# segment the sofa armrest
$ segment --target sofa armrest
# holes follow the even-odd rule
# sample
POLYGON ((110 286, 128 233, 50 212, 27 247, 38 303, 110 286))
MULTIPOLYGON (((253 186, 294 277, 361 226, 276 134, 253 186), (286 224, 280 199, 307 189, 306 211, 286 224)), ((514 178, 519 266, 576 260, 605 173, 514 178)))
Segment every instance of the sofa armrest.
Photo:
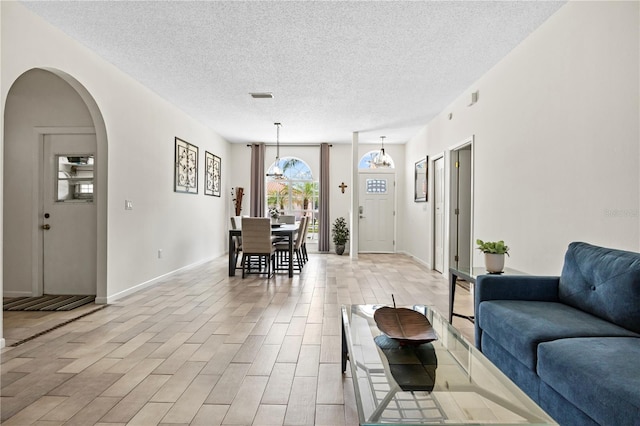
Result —
POLYGON ((519 275, 481 275, 477 277, 476 284, 474 289, 476 302, 488 300, 519 300, 548 301, 553 302, 558 301, 558 293, 559 277, 519 275))
POLYGON ((480 321, 478 317, 479 313, 479 306, 483 301, 494 300, 522 300, 556 302, 559 300, 558 295, 559 277, 549 276, 507 275, 481 275, 477 277, 474 292, 475 334, 476 347, 481 348, 481 337, 482 331, 479 325, 480 321))

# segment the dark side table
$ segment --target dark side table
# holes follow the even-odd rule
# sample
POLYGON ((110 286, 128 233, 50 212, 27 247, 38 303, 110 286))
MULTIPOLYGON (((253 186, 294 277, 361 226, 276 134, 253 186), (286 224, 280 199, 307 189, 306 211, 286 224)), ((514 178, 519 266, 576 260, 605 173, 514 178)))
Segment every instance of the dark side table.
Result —
MULTIPOLYGON (((468 320, 474 322, 475 319, 474 315, 464 315, 456 313, 453 311, 455 296, 456 284, 458 279, 464 280, 474 285, 477 277, 481 275, 490 274, 484 267, 476 267, 472 268, 466 267, 450 267, 449 270, 449 323, 451 324, 454 315, 468 320)), ((526 275, 526 273, 509 268, 505 268, 503 272, 498 274, 492 274, 495 275, 526 275)))

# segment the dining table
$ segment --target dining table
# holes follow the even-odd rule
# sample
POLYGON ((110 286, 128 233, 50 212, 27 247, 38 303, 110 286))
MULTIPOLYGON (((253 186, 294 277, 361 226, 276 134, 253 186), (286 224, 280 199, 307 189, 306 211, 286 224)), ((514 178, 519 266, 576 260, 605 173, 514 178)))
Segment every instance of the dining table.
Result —
MULTIPOLYGON (((298 224, 271 224, 271 234, 274 236, 286 239, 288 243, 289 259, 293 259, 293 247, 295 238, 298 231, 298 224)), ((229 276, 235 276, 235 273, 237 261, 237 255, 235 249, 234 237, 239 237, 243 234, 241 229, 229 229, 229 276)), ((288 276, 293 278, 294 271, 293 266, 293 262, 288 262, 288 276)))

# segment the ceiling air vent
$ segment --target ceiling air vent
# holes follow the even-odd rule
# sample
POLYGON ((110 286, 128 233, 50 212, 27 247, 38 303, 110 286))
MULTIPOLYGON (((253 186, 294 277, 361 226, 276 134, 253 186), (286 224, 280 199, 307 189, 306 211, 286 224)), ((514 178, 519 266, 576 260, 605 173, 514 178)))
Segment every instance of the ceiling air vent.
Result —
POLYGON ((255 99, 272 99, 273 97, 273 93, 269 92, 259 92, 255 93, 250 93, 251 97, 255 99))

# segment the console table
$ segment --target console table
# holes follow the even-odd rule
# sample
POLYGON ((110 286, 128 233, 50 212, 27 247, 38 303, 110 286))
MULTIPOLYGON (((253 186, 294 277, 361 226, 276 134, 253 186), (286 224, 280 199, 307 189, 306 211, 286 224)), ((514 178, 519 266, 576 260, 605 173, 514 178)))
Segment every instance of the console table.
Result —
MULTIPOLYGON (((451 267, 449 270, 449 323, 452 323, 453 316, 455 316, 466 319, 472 322, 476 321, 474 315, 464 315, 454 312, 454 303, 458 277, 459 278, 473 284, 475 284, 477 276, 481 275, 490 274, 484 267, 476 267, 472 268, 466 267, 451 267)), ((503 272, 495 275, 526 275, 526 273, 510 268, 505 268, 503 272)))

